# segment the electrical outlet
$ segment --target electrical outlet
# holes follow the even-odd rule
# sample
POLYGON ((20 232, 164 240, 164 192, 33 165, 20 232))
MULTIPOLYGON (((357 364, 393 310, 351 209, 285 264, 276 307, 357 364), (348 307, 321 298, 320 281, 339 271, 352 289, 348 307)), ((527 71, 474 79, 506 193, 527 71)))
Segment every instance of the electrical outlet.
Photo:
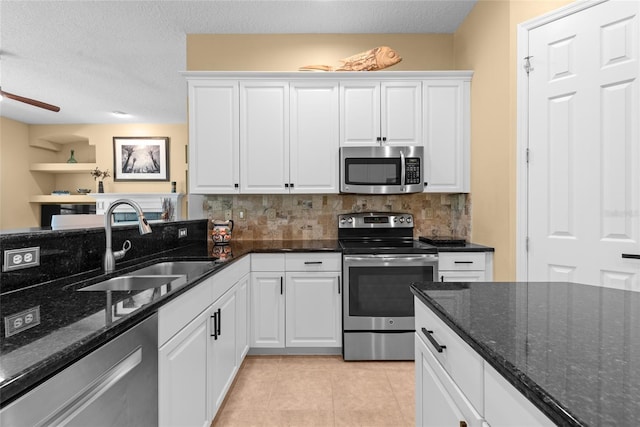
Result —
POLYGON ((183 238, 187 237, 187 228, 180 228, 178 231, 178 238, 183 238))
POLYGON ((7 271, 27 268, 41 265, 40 264, 40 247, 32 247, 28 248, 4 250, 4 256, 3 271, 7 271))
POLYGON ((23 331, 36 326, 40 324, 40 306, 35 306, 24 311, 4 317, 5 329, 5 337, 17 334, 23 331))
POLYGON ((238 213, 240 221, 241 220, 246 220, 246 211, 244 209, 240 209, 238 213))
POLYGON ((275 220, 276 218, 276 210, 273 208, 269 208, 268 210, 267 208, 266 215, 268 220, 275 220))
POLYGON ((232 210, 228 209, 224 211, 224 219, 227 220, 231 220, 232 218, 232 210))

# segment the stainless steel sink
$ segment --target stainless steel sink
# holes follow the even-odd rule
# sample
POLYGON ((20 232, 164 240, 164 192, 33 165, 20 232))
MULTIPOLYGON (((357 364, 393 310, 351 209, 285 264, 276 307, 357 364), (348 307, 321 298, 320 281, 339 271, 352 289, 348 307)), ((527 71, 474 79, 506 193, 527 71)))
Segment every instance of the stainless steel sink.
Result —
POLYGON ((192 280, 213 269, 217 265, 212 261, 175 261, 173 262, 162 262, 145 267, 126 274, 125 276, 146 276, 163 275, 167 276, 174 275, 185 275, 188 281, 192 280))
POLYGON ((187 275, 128 275, 126 276, 121 276, 106 280, 93 285, 88 286, 78 289, 80 291, 132 291, 143 290, 162 287, 166 285, 174 289, 187 283, 187 275))

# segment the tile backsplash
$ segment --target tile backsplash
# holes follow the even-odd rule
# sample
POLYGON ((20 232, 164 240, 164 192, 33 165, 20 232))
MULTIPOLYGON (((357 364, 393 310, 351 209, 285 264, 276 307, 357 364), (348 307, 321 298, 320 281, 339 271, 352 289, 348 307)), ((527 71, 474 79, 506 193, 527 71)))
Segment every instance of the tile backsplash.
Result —
POLYGON ((222 195, 208 196, 203 203, 203 210, 209 219, 223 220, 226 212, 231 211, 234 222, 233 240, 280 240, 333 239, 337 238, 337 215, 343 213, 372 211, 413 213, 415 221, 414 236, 447 236, 452 235, 470 238, 471 199, 469 194, 440 194, 419 193, 404 195, 347 195, 341 194, 321 195, 222 195), (240 219, 241 210, 244 214, 244 219, 240 219))

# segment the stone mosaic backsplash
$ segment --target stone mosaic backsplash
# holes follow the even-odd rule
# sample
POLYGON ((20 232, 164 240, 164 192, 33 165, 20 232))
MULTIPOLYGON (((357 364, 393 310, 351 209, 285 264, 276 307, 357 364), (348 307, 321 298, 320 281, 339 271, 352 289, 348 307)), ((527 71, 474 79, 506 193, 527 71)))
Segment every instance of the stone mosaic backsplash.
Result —
POLYGON ((231 210, 234 224, 232 235, 233 240, 290 240, 337 239, 337 216, 342 213, 375 211, 388 212, 405 212, 414 214, 415 226, 414 237, 423 236, 458 236, 470 239, 471 211, 470 194, 441 194, 417 193, 405 195, 346 195, 342 194, 320 195, 222 195, 208 196, 203 203, 203 209, 209 220, 224 220, 225 211, 231 210), (245 219, 239 219, 240 211, 244 211, 245 219))

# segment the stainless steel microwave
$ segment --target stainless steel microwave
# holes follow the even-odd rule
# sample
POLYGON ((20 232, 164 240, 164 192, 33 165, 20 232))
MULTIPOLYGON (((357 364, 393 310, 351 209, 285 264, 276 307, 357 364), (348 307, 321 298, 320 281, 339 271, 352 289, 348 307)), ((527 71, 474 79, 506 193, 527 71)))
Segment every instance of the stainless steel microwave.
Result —
POLYGON ((398 194, 424 192, 424 174, 423 147, 407 146, 385 146, 381 147, 340 147, 340 191, 344 193, 377 194, 398 194))

